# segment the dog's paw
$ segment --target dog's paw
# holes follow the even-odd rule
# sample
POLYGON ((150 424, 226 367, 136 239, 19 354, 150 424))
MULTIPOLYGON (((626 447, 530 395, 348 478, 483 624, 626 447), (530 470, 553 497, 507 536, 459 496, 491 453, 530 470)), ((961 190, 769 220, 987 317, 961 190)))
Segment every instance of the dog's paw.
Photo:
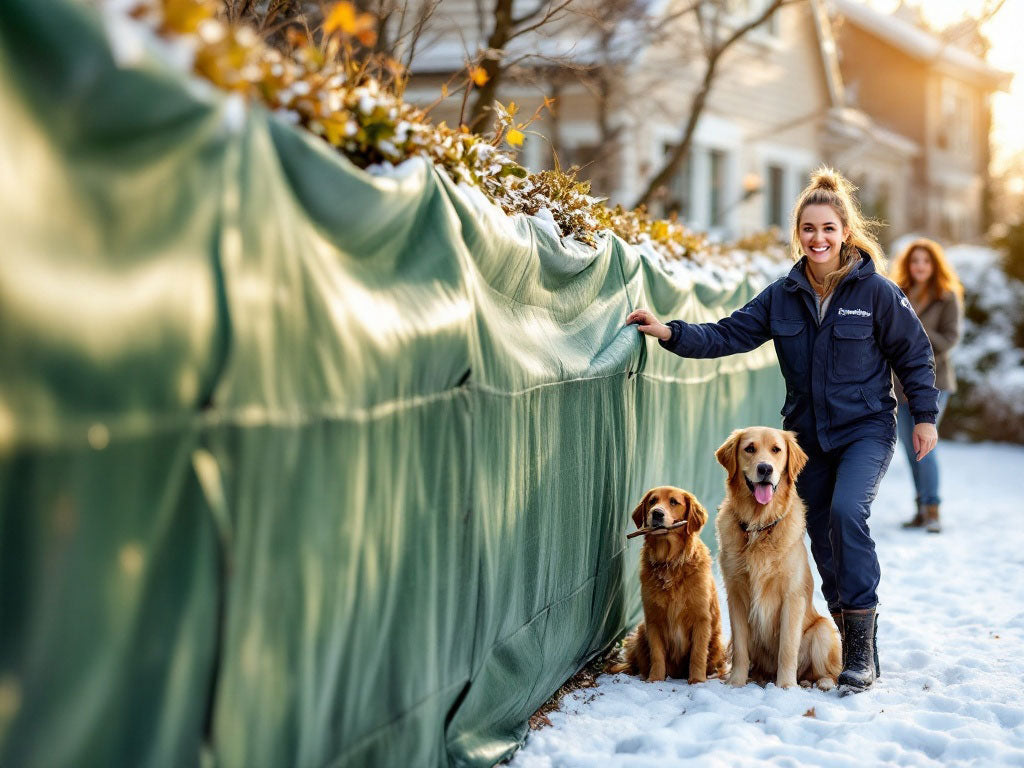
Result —
POLYGON ((746 685, 748 681, 747 675, 740 675, 735 673, 731 673, 727 681, 731 687, 742 687, 746 685))
POLYGON ((660 682, 664 682, 666 678, 664 674, 653 674, 653 673, 648 676, 646 681, 651 683, 660 682))
POLYGON ((795 678, 778 678, 775 683, 778 688, 786 689, 796 687, 797 683, 795 678))
POLYGON ((816 683, 817 686, 820 690, 827 691, 834 689, 836 685, 835 681, 829 677, 822 677, 817 680, 816 683))
POLYGON ((707 681, 706 675, 702 675, 700 676, 696 676, 688 678, 688 684, 692 685, 694 684, 703 683, 707 681))
POLYGON ((799 681, 799 686, 802 688, 812 688, 812 683, 808 680, 804 679, 799 681))

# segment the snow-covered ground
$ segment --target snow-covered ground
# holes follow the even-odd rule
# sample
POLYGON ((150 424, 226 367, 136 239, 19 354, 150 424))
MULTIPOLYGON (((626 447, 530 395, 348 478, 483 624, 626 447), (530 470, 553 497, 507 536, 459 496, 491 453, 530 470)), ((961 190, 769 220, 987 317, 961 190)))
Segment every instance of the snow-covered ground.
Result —
MULTIPOLYGON (((873 508, 871 523, 882 567, 879 634, 882 677, 869 692, 842 698, 835 692, 755 686, 733 689, 716 680, 693 686, 675 680, 651 684, 624 675, 602 676, 596 688, 578 690, 563 700, 561 711, 549 714, 553 726, 532 733, 511 764, 515 768, 588 766, 698 766, 702 768, 774 765, 866 768, 870 766, 1024 766, 1024 495, 1024 446, 942 443, 939 448, 943 476, 942 535, 900 529, 900 522, 911 515, 913 494, 909 468, 899 446, 873 508)), ((823 614, 826 609, 818 594, 816 603, 823 614)))

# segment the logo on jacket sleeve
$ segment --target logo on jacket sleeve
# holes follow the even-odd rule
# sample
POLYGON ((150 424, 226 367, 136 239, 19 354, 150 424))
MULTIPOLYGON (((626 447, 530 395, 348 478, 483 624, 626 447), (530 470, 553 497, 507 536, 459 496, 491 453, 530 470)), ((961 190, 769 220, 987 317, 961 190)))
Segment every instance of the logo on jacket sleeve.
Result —
POLYGON ((911 304, 909 300, 905 295, 900 300, 901 305, 905 308, 909 310, 911 309, 911 304))
POLYGON ((838 310, 838 316, 844 316, 851 315, 863 317, 870 317, 872 313, 862 309, 848 309, 839 307, 838 310))

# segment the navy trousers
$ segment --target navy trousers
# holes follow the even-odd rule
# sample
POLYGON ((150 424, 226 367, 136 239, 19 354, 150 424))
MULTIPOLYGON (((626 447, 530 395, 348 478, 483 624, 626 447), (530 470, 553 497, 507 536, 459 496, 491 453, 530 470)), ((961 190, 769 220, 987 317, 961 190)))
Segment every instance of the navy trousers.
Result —
POLYGON ((822 580, 822 590, 830 611, 863 609, 876 607, 880 569, 868 523, 870 508, 893 455, 896 440, 894 435, 890 438, 866 437, 828 452, 822 451, 816 440, 799 441, 810 458, 797 479, 797 489, 807 508, 807 528, 811 543, 811 551, 822 580))

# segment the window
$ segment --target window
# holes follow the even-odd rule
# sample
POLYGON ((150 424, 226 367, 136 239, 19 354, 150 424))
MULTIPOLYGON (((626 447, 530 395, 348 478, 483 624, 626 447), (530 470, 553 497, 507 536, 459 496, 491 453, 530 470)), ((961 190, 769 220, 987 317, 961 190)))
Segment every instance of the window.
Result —
POLYGON ((727 153, 721 150, 713 149, 709 151, 710 179, 710 224, 713 228, 723 225, 723 216, 726 211, 725 204, 727 169, 727 153))
MULTIPOLYGON (((679 167, 669 183, 666 197, 664 201, 664 214, 668 216, 674 213, 684 222, 692 217, 692 202, 691 198, 692 180, 692 170, 691 155, 689 151, 686 157, 682 160, 679 167)), ((664 153, 666 157, 674 150, 676 145, 672 144, 664 144, 664 153)))
POLYGON ((803 191, 805 187, 809 185, 811 177, 813 171, 810 169, 806 169, 798 173, 797 184, 798 194, 803 191))
POLYGON ((973 115, 971 94, 966 86, 958 82, 946 79, 942 85, 941 108, 941 118, 937 140, 938 147, 954 152, 966 154, 972 152, 972 129, 973 115))
POLYGON ((766 218, 768 226, 776 226, 782 231, 785 227, 786 203, 784 188, 784 168, 774 165, 769 165, 767 169, 766 210, 766 218))

